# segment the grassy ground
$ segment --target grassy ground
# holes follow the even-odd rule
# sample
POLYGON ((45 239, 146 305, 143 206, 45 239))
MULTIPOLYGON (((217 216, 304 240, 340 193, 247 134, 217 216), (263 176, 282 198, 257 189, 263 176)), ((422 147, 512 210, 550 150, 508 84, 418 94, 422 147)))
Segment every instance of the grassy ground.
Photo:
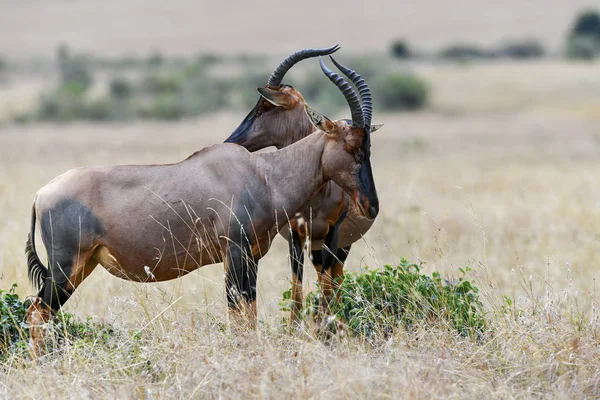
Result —
MULTIPOLYGON (((600 111, 598 66, 543 62, 534 63, 414 67, 432 82, 434 98, 431 110, 415 114, 375 115, 374 122, 386 123, 373 139, 373 163, 382 212, 366 238, 355 245, 346 267, 350 270, 396 263, 402 257, 427 262, 425 272, 455 273, 459 266, 471 265, 471 276, 480 288, 494 328, 480 342, 456 336, 440 327, 419 327, 371 345, 345 337, 326 344, 306 333, 290 336, 279 328, 278 302, 289 283, 287 247, 279 238, 259 267, 259 326, 256 332, 230 330, 226 323, 221 265, 208 266, 174 282, 146 285, 123 282, 98 268, 66 306, 78 316, 90 316, 123 329, 142 329, 143 340, 135 345, 124 342, 111 349, 89 343, 67 346, 62 354, 32 366, 26 359, 14 358, 1 365, 0 397, 184 398, 253 396, 271 398, 284 396, 330 398, 387 396, 408 398, 543 397, 570 398, 600 396, 596 280, 600 251, 600 185, 600 111), (505 309, 504 294, 515 301, 505 309)), ((30 203, 36 190, 57 175, 75 166, 93 164, 170 162, 180 160, 199 148, 225 139, 244 115, 219 114, 174 124, 149 123, 94 125, 89 124, 8 126, 0 128, 0 285, 6 289, 16 280, 21 294, 30 294, 23 250, 29 223, 30 203)), ((315 280, 315 273, 307 267, 307 283, 315 280)))

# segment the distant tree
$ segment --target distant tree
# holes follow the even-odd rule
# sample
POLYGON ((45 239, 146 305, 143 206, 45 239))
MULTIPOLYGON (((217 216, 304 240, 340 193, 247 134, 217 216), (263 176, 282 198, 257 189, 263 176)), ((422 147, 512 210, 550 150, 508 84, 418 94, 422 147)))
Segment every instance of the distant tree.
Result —
POLYGON ((460 61, 465 60, 476 59, 491 58, 497 56, 494 52, 483 49, 475 45, 466 43, 459 43, 455 44, 452 44, 445 48, 440 51, 439 56, 443 59, 457 60, 460 61))
POLYGON ((566 55, 567 57, 572 59, 587 60, 593 60, 598 54, 599 50, 597 42, 591 38, 587 36, 582 35, 573 37, 567 42, 566 55))
POLYGON ((600 41, 600 14, 596 11, 588 10, 580 13, 573 26, 570 35, 572 37, 581 35, 590 37, 600 41))
POLYGON ((160 66, 165 62, 165 58, 164 57, 160 52, 156 51, 155 51, 148 57, 147 64, 152 67, 156 67, 160 66))
POLYGON ((57 52, 57 60, 59 72, 60 73, 61 85, 74 94, 80 94, 86 91, 93 83, 93 75, 88 60, 84 57, 80 55, 72 56, 69 47, 63 44, 58 47, 57 52))
POLYGON ((406 59, 410 58, 412 54, 409 47, 408 43, 404 40, 395 40, 391 45, 390 51, 391 51, 392 56, 402 59, 406 59))
POLYGON ((505 43, 498 51, 499 55, 512 58, 539 58, 544 56, 545 52, 544 48, 541 43, 535 40, 528 39, 520 41, 513 41, 505 43))
POLYGON ((379 105, 381 104, 382 109, 389 111, 412 110, 416 110, 426 106, 429 98, 429 86, 424 80, 417 76, 412 74, 397 71, 393 71, 377 78, 373 84, 373 92, 379 105))
POLYGON ((123 78, 115 78, 111 80, 109 87, 110 87, 110 93, 112 97, 122 98, 127 97, 131 95, 133 91, 133 86, 130 82, 123 78))
POLYGON ((580 13, 575 21, 567 39, 566 50, 567 57, 577 59, 591 60, 600 55, 600 15, 597 11, 591 10, 580 13))

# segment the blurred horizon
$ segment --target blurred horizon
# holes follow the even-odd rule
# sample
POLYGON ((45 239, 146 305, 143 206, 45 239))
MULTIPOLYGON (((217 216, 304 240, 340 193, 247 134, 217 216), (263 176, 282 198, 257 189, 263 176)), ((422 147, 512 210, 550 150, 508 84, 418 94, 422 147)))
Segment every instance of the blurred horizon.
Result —
POLYGON ((393 40, 402 39, 419 49, 431 51, 455 42, 486 46, 499 45, 506 41, 528 39, 540 41, 552 54, 562 51, 566 34, 578 13, 599 5, 588 0, 556 1, 519 1, 487 2, 468 0, 441 3, 437 1, 401 2, 388 0, 372 1, 347 1, 335 0, 324 2, 312 0, 285 3, 285 8, 278 1, 248 2, 199 2, 187 1, 168 4, 154 1, 131 0, 112 2, 50 0, 42 2, 18 1, 3 1, 0 16, 0 54, 18 60, 36 57, 52 57, 58 45, 66 44, 78 51, 113 57, 159 52, 169 56, 210 52, 226 54, 245 53, 284 54, 306 47, 325 47, 339 42, 345 52, 386 52, 393 40))

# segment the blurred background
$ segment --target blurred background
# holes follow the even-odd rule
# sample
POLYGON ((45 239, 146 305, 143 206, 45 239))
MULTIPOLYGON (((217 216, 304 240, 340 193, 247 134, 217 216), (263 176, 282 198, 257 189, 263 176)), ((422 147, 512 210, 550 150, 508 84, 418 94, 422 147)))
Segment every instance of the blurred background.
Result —
MULTIPOLYGON (((23 251, 29 224, 30 203, 36 191, 57 175, 80 165, 177 162, 201 147, 224 141, 257 101, 256 87, 264 86, 271 71, 288 54, 307 47, 343 46, 335 57, 364 76, 374 93, 374 122, 386 124, 373 138, 373 162, 382 210, 372 230, 354 246, 347 267, 352 270, 397 263, 401 257, 427 262, 427 269, 455 271, 458 266, 472 265, 476 278, 503 292, 521 291, 520 282, 534 275, 572 292, 593 294, 600 247, 600 160, 600 7, 596 1, 559 1, 370 1, 234 2, 153 2, 137 0, 105 1, 6 1, 0 3, 0 287, 7 288, 16 281, 22 294, 31 294, 23 251)), ((127 284, 98 268, 68 305, 78 313, 108 315, 139 295, 178 297, 191 306, 204 301, 223 306, 222 266, 209 266, 178 281, 155 285, 127 284)), ((283 81, 299 89, 312 107, 332 117, 348 117, 343 97, 323 76, 315 59, 294 66, 283 81)), ((281 292, 290 285, 286 243, 278 239, 260 267, 261 314, 276 315, 281 292)), ((316 279, 308 267, 308 283, 316 279)))

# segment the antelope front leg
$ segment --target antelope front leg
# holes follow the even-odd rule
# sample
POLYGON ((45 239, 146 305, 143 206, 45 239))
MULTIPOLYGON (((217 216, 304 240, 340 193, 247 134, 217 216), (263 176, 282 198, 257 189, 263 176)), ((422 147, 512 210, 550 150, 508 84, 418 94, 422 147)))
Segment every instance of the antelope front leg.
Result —
POLYGON ((341 223, 345 217, 345 212, 336 223, 330 229, 323 243, 322 260, 322 267, 319 276, 322 287, 323 300, 320 304, 320 312, 325 313, 329 313, 329 304, 332 299, 333 287, 334 284, 333 279, 333 268, 337 261, 338 245, 340 233, 341 223))
POLYGON ((258 265, 256 261, 251 257, 249 253, 243 251, 234 245, 231 245, 225 263, 226 274, 225 275, 226 282, 225 283, 227 300, 231 317, 238 322, 246 323, 253 329, 255 328, 257 315, 256 300, 257 275, 258 265))
POLYGON ((340 303, 342 294, 339 289, 342 283, 344 274, 344 270, 345 262, 349 254, 350 248, 351 250, 351 245, 345 247, 338 250, 336 254, 336 260, 331 272, 331 277, 332 281, 333 289, 336 293, 336 301, 340 303))
POLYGON ((299 322, 299 315, 303 305, 303 294, 302 290, 303 280, 303 274, 304 252, 303 254, 304 240, 300 236, 298 232, 293 231, 289 243, 289 248, 291 264, 292 276, 291 307, 290 324, 292 325, 299 322))

